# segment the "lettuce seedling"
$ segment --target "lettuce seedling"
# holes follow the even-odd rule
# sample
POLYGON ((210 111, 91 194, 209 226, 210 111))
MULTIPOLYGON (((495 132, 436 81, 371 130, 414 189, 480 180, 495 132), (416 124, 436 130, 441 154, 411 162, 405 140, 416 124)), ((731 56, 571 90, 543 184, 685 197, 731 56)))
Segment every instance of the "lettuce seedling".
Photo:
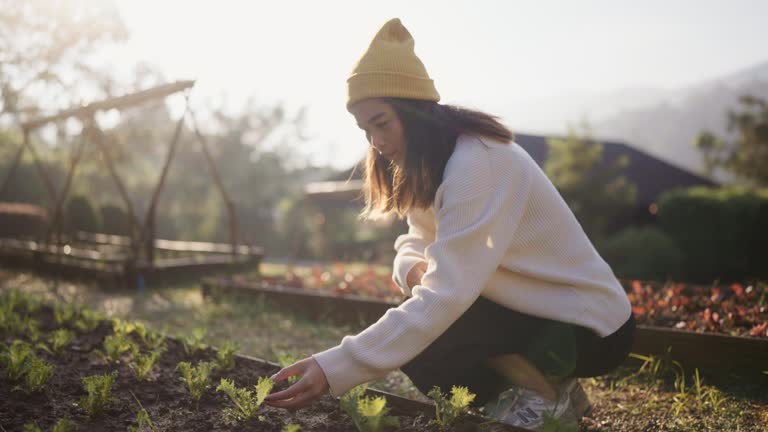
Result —
POLYGON ((105 408, 112 401, 111 390, 113 384, 118 374, 116 370, 108 374, 87 376, 82 379, 83 386, 87 393, 80 401, 80 405, 85 409, 89 416, 93 416, 105 408))
POLYGON ((71 331, 64 329, 58 329, 51 333, 48 338, 48 341, 51 347, 51 350, 56 354, 60 354, 74 339, 74 335, 71 331))
POLYGON ((58 421, 54 426, 52 430, 52 432, 69 432, 73 430, 74 430, 74 425, 69 419, 65 418, 63 418, 58 421))
POLYGON ((10 380, 15 381, 19 380, 25 373, 28 365, 29 357, 33 356, 32 350, 29 344, 20 340, 14 340, 10 347, 6 347, 0 355, 0 363, 6 371, 6 375, 10 380))
POLYGON ((235 366, 235 354, 240 347, 237 342, 227 341, 217 352, 217 356, 216 360, 218 368, 223 371, 227 371, 232 370, 235 366))
POLYGON ((451 390, 451 398, 447 399, 436 385, 429 391, 428 396, 435 401, 436 407, 436 422, 442 430, 446 430, 464 410, 466 410, 473 400, 475 399, 476 395, 469 392, 468 388, 461 386, 453 386, 451 390))
POLYGON ((185 382, 193 398, 199 401, 203 394, 210 386, 210 375, 214 367, 213 363, 207 362, 200 362, 197 367, 193 368, 189 362, 179 362, 177 368, 181 373, 182 377, 181 380, 185 382))
POLYGON ((131 362, 130 361, 129 366, 133 371, 137 379, 142 380, 146 379, 150 371, 152 370, 162 354, 165 350, 165 348, 159 348, 147 354, 143 355, 140 354, 136 351, 131 362))
POLYGON ((183 337, 181 339, 182 344, 187 355, 192 355, 196 352, 205 348, 207 346, 201 342, 207 333, 207 329, 203 327, 197 327, 192 331, 192 335, 183 337))
POLYGON ((46 363, 35 356, 31 355, 28 360, 25 376, 25 389, 30 393, 34 393, 41 390, 45 385, 52 374, 53 370, 53 366, 46 363))
POLYGON ((259 377, 255 392, 242 388, 237 388, 232 381, 222 378, 220 383, 216 390, 224 392, 235 406, 234 408, 226 408, 224 411, 224 419, 225 423, 232 425, 252 417, 255 414, 274 385, 273 381, 266 377, 259 377))
POLYGON ((71 305, 65 304, 55 303, 53 309, 55 322, 59 325, 67 325, 71 322, 75 321, 78 315, 77 308, 71 305))
POLYGON ((162 348, 164 349, 165 343, 165 337, 162 333, 150 330, 148 330, 143 334, 138 335, 141 337, 143 343, 148 349, 152 350, 156 350, 162 348))
POLYGON ((23 426, 23 432, 43 432, 43 431, 40 427, 35 424, 28 423, 23 426))
POLYGON ((74 322, 74 326, 78 331, 85 332, 89 332, 95 330, 99 323, 105 319, 103 315, 98 312, 87 309, 83 309, 80 313, 78 319, 74 322))
POLYGON ((389 410, 386 406, 386 399, 383 397, 370 397, 364 396, 367 385, 360 385, 350 390, 340 398, 340 406, 352 419, 359 432, 381 432, 390 427, 399 428, 400 426, 399 420, 395 417, 386 415, 389 410))
POLYGON ((104 360, 108 362, 118 362, 124 353, 130 351, 134 352, 137 348, 125 333, 121 332, 106 336, 103 343, 104 351, 95 351, 96 354, 104 360))
POLYGON ((151 432, 156 432, 156 429, 154 425, 149 416, 149 414, 144 408, 133 392, 131 392, 134 399, 137 403, 139 407, 139 411, 137 413, 137 419, 138 425, 137 427, 131 426, 128 427, 128 432, 141 432, 145 430, 145 428, 151 432))
POLYGON ((283 428, 282 432, 298 432, 301 430, 301 426, 297 424, 288 424, 283 428))

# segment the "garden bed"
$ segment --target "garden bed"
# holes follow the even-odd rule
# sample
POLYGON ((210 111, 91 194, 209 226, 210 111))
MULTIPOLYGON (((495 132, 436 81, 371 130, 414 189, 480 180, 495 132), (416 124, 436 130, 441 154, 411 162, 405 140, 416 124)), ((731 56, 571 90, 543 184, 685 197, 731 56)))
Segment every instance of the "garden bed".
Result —
MULTIPOLYGON (((768 339, 758 334, 754 337, 732 336, 716 332, 699 332, 671 327, 664 327, 639 324, 632 351, 639 354, 666 355, 690 368, 711 369, 725 371, 733 370, 762 371, 768 364, 768 339)), ((328 319, 339 323, 368 324, 375 322, 390 308, 399 306, 399 301, 359 296, 354 294, 333 293, 329 290, 305 289, 275 284, 276 278, 266 278, 254 283, 238 278, 209 278, 202 281, 203 296, 214 298, 245 296, 257 301, 262 298, 286 308, 305 314, 312 318, 328 319)), ((638 360, 631 356, 627 363, 637 364, 638 360)), ((642 315, 637 318, 640 323, 647 322, 642 315)), ((629 293, 630 300, 634 294, 629 293)), ((659 315, 666 313, 660 310, 659 315)))
MULTIPOLYGON (((341 409, 338 401, 327 395, 309 407, 294 412, 262 405, 254 416, 235 425, 226 424, 222 412, 232 405, 225 394, 214 390, 223 378, 232 380, 237 387, 254 388, 260 377, 268 377, 279 369, 278 365, 253 358, 235 355, 232 370, 214 369, 210 377, 211 387, 204 391, 199 401, 193 399, 176 366, 186 360, 193 365, 216 361, 218 352, 208 346, 188 355, 184 347, 195 345, 176 338, 163 338, 165 350, 145 380, 138 380, 129 364, 137 353, 124 352, 116 362, 97 356, 97 350, 105 351, 104 339, 115 334, 112 321, 99 321, 92 330, 77 329, 74 321, 56 320, 53 307, 44 305, 33 309, 30 317, 37 321, 39 332, 38 342, 47 342, 51 347, 50 337, 56 329, 69 328, 75 338, 56 354, 37 348, 33 350, 37 357, 53 367, 51 376, 40 391, 30 393, 23 389, 23 380, 10 380, 7 365, 0 375, 0 426, 7 431, 22 430, 25 424, 35 424, 43 430, 50 430, 59 419, 69 419, 78 430, 121 431, 138 424, 136 416, 142 405, 157 430, 212 431, 282 431, 289 425, 300 425, 302 431, 356 431, 352 419, 341 409), (87 394, 83 385, 83 377, 110 373, 117 374, 110 390, 113 401, 97 414, 88 416, 82 398, 87 394)), ((434 406, 370 390, 368 394, 385 395, 391 408, 390 415, 398 416, 402 431, 438 431, 438 427, 430 422, 434 406)), ((449 431, 479 430, 480 417, 463 414, 449 431)), ((30 341, 33 331, 14 332, 5 324, 3 342, 9 346, 17 339, 30 341)), ((150 352, 135 330, 128 334, 142 355, 150 352)), ((486 425, 483 430, 516 430, 503 424, 486 425)), ((281 381, 273 390, 287 388, 287 383, 281 381)))

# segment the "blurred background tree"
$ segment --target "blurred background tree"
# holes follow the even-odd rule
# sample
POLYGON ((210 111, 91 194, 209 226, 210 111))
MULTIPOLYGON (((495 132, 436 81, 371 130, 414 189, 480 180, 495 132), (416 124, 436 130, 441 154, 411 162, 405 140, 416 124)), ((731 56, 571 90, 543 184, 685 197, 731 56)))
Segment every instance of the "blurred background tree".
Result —
POLYGON ((544 166, 544 170, 569 206, 591 240, 599 240, 613 233, 621 227, 615 223, 623 213, 629 211, 635 202, 637 193, 635 186, 626 180, 620 173, 630 162, 628 157, 623 157, 613 161, 603 161, 603 145, 592 139, 589 125, 585 121, 582 125, 583 134, 579 134, 575 128, 569 128, 568 136, 564 139, 552 138, 548 139, 548 153, 544 166))
POLYGON ((706 131, 701 132, 694 142, 694 146, 699 149, 704 157, 705 166, 710 176, 718 168, 734 175, 739 182, 746 186, 759 187, 768 187, 768 102, 761 98, 745 95, 740 98, 741 107, 737 110, 729 110, 727 114, 728 131, 733 134, 732 139, 720 139, 710 132, 706 131))

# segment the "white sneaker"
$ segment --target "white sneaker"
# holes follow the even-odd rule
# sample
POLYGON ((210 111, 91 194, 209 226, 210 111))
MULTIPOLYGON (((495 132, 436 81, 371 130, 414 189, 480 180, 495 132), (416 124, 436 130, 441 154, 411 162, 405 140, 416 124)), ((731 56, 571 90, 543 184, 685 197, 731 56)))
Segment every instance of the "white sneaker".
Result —
POLYGON ((520 387, 514 387, 501 393, 498 398, 486 404, 485 410, 490 417, 502 423, 530 430, 537 430, 543 426, 546 417, 556 421, 562 426, 578 427, 577 419, 572 407, 569 390, 573 389, 573 382, 566 386, 558 387, 558 399, 554 401, 545 398, 535 391, 520 387))

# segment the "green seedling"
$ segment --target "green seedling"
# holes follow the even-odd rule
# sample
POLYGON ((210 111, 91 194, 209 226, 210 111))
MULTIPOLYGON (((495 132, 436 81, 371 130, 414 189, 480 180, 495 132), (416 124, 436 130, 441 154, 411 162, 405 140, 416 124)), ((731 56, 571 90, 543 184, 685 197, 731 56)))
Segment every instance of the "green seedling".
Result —
POLYGON ((225 423, 232 425, 252 417, 255 414, 274 385, 273 381, 266 377, 260 377, 255 387, 255 392, 244 388, 237 388, 232 381, 222 378, 220 384, 215 390, 225 392, 235 407, 233 408, 226 408, 224 411, 224 417, 225 423))
POLYGON ((150 350, 156 350, 165 347, 165 337, 162 333, 150 330, 146 330, 143 334, 139 334, 143 344, 150 350))
POLYGON ((179 362, 177 368, 181 373, 182 377, 181 380, 185 382, 193 398, 199 401, 203 394, 210 386, 210 375, 214 367, 213 363, 207 362, 200 362, 197 367, 193 368, 189 362, 179 362))
POLYGON ((53 366, 46 363, 35 356, 31 355, 28 360, 28 364, 25 376, 25 389, 30 393, 34 393, 42 390, 53 372, 53 366))
POLYGON ((435 421, 442 430, 446 430, 456 419, 462 412, 466 410, 475 398, 475 394, 469 392, 468 388, 461 386, 453 386, 451 390, 451 398, 449 399, 441 392, 439 387, 435 386, 429 391, 428 396, 435 401, 436 407, 436 419, 435 421))
POLYGON ((548 413, 544 413, 543 418, 543 423, 540 429, 541 432, 580 432, 578 425, 572 424, 565 424, 558 419, 554 418, 548 413))
POLYGON ((120 332, 105 337, 103 344, 104 351, 95 351, 97 355, 107 362, 118 362, 123 354, 129 351, 134 352, 137 348, 125 333, 120 332))
POLYGON ((74 323, 74 327, 81 332, 89 332, 95 330, 98 326, 104 319, 103 315, 95 311, 87 309, 83 309, 80 313, 78 318, 74 323))
POLYGON ((40 427, 35 424, 28 423, 23 426, 23 432, 43 432, 43 431, 40 427))
POLYGON ((66 304, 62 304, 56 303, 53 309, 55 322, 59 325, 67 325, 72 322, 76 320, 79 314, 77 308, 71 305, 66 304))
POLYGON ((14 340, 10 347, 6 347, 0 355, 0 362, 5 370, 7 377, 13 381, 18 381, 25 373, 27 369, 29 357, 33 356, 32 350, 29 344, 20 340, 14 340))
POLYGON ((386 415, 389 410, 386 406, 386 399, 383 397, 370 397, 364 396, 367 385, 360 385, 350 390, 340 398, 340 406, 352 419, 356 427, 359 432, 381 432, 390 427, 396 428, 400 427, 399 420, 395 417, 386 415))
POLYGON ((111 394, 111 388, 118 374, 116 370, 108 374, 88 376, 82 379, 83 386, 88 395, 80 399, 80 404, 89 416, 93 416, 100 412, 111 403, 112 399, 111 394))
POLYGON ((131 362, 130 361, 129 366, 133 371, 137 379, 142 380, 146 379, 160 357, 165 350, 164 348, 160 348, 144 355, 140 354, 136 351, 131 362))
POLYGON ((154 425, 149 416, 149 414, 144 408, 133 392, 131 394, 137 403, 139 407, 139 411, 137 413, 137 419, 138 425, 137 427, 131 426, 128 427, 128 432, 141 432, 147 430, 151 432, 156 432, 156 429, 154 425))
POLYGON ((69 432, 74 430, 74 425, 69 419, 65 418, 58 420, 58 422, 54 425, 54 427, 51 432, 69 432))
POLYGON ((282 432, 300 432, 301 430, 301 426, 297 424, 288 424, 283 428, 282 432))
POLYGON ((56 354, 60 354, 74 339, 74 335, 71 331, 64 329, 58 329, 51 333, 48 338, 48 342, 52 351, 56 354))
POLYGON ((219 369, 223 371, 227 371, 232 370, 235 366, 235 354, 240 348, 239 344, 235 342, 229 341, 224 344, 217 352, 216 362, 219 369))
POLYGON ((182 344, 187 355, 192 355, 196 352, 205 348, 207 346, 201 342, 207 333, 207 329, 203 327, 197 327, 192 331, 192 335, 183 337, 181 339, 182 344))

